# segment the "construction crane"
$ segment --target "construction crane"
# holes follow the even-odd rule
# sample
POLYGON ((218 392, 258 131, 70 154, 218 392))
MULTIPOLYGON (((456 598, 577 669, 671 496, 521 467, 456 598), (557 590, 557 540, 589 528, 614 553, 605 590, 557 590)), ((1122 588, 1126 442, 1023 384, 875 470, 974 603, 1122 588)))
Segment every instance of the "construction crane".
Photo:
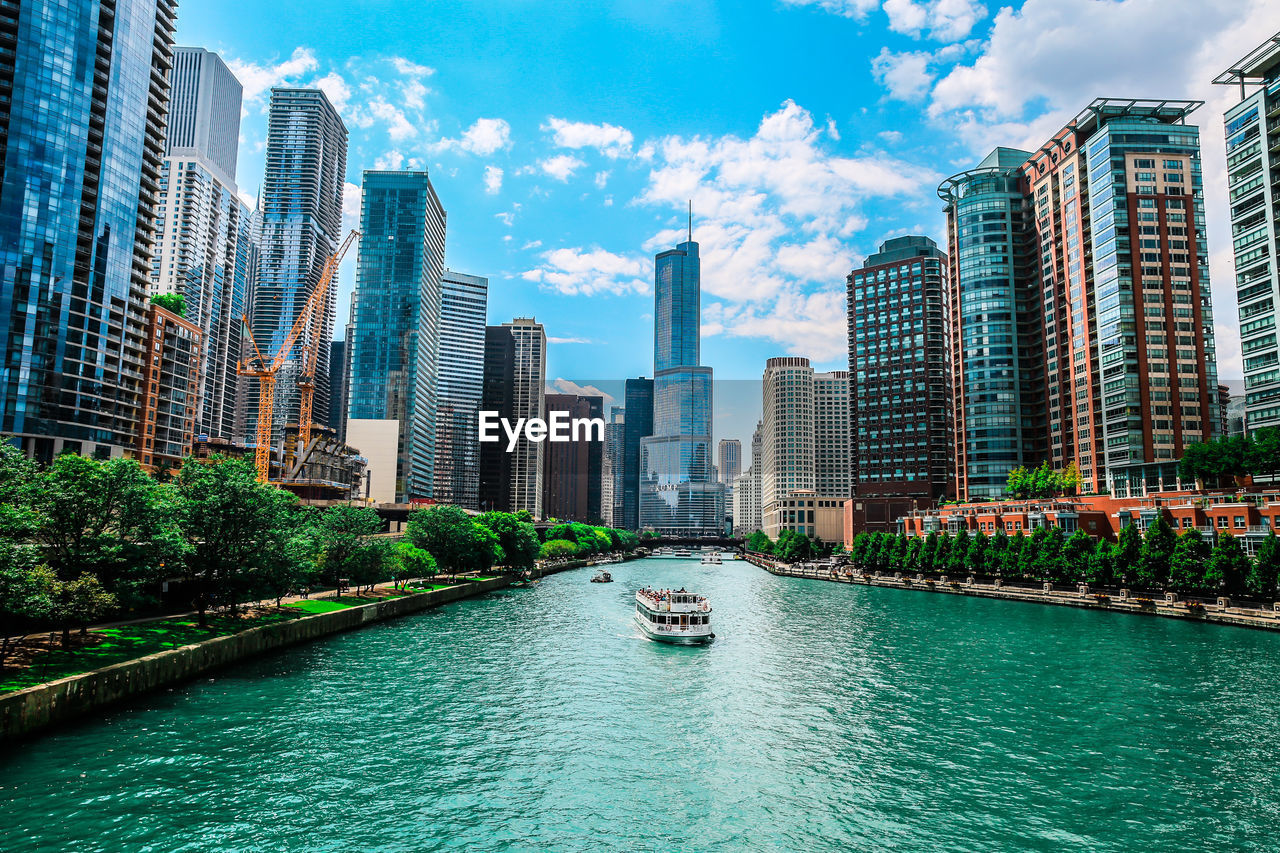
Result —
POLYGON ((327 258, 320 278, 276 353, 269 358, 263 355, 254 339, 247 315, 241 317, 251 354, 237 365, 238 375, 257 377, 259 388, 258 416, 256 434, 255 465, 259 481, 269 481, 276 377, 285 363, 303 331, 308 331, 302 345, 301 369, 297 383, 299 390, 299 447, 305 449, 310 441, 317 360, 327 295, 340 263, 347 251, 361 234, 353 229, 346 237, 336 252, 327 258))

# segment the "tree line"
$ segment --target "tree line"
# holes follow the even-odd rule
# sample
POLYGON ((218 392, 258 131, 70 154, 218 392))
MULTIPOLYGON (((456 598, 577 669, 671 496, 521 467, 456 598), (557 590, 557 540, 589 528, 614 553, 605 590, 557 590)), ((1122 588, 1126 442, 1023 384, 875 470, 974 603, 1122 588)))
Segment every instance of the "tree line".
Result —
POLYGON ((1229 487, 1234 484, 1235 478, 1253 475, 1273 475, 1280 472, 1280 427, 1259 428, 1252 436, 1224 437, 1187 446, 1179 465, 1179 475, 1185 484, 1199 481, 1210 487, 1229 487))
POLYGON ((758 530, 748 536, 745 543, 748 550, 757 553, 774 557, 787 562, 794 562, 828 556, 843 549, 843 545, 827 543, 799 532, 788 529, 779 530, 778 537, 775 541, 762 531, 758 530))
POLYGON ((847 554, 852 565, 865 571, 987 576, 1011 580, 1065 584, 1078 583, 1211 597, 1221 595, 1245 597, 1267 602, 1277 597, 1277 577, 1280 572, 1280 543, 1273 532, 1262 542, 1252 560, 1243 550, 1238 539, 1223 531, 1212 546, 1194 527, 1179 534, 1158 514, 1143 534, 1132 524, 1122 529, 1115 542, 1095 540, 1080 529, 1068 536, 1058 527, 1040 527, 1027 535, 1018 530, 1012 537, 999 527, 992 535, 962 529, 953 536, 932 532, 925 537, 877 532, 857 534, 847 554))
POLYGON ((202 626, 213 609, 235 614, 243 602, 282 597, 314 587, 334 587, 343 579, 358 590, 381 582, 433 577, 440 571, 461 572, 504 566, 516 571, 531 568, 537 559, 635 548, 635 534, 578 524, 558 524, 541 537, 528 513, 489 512, 474 517, 453 506, 430 507, 411 512, 404 535, 397 543, 379 535, 385 526, 372 508, 342 505, 321 509, 305 506, 290 492, 258 481, 252 461, 228 458, 188 459, 174 475, 152 477, 134 459, 96 459, 63 453, 42 469, 7 442, 0 445, 0 667, 13 637, 39 630, 60 630, 67 642, 72 631, 120 615, 158 613, 164 582, 178 585, 179 601, 195 610, 202 626))

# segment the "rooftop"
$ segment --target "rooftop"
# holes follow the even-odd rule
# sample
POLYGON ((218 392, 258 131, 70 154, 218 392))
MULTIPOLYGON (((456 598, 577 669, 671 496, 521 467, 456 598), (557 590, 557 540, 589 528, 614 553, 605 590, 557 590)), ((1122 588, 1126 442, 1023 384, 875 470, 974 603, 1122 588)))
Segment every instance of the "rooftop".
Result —
POLYGON ((1280 72, 1280 33, 1276 33, 1244 57, 1214 78, 1213 83, 1221 85, 1239 85, 1243 88, 1247 84, 1259 84, 1275 78, 1280 72))

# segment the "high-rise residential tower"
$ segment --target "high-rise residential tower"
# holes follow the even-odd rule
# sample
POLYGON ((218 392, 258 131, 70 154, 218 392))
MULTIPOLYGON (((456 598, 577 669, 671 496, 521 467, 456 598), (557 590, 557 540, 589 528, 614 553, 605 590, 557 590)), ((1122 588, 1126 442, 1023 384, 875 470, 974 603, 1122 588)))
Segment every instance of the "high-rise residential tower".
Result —
POLYGON ((632 531, 639 531, 641 441, 653 433, 654 383, 652 379, 640 377, 626 380, 624 406, 626 414, 624 428, 622 517, 617 527, 632 531))
POLYGON ((0 374, 0 430, 31 455, 45 462, 61 451, 117 456, 135 450, 140 417, 149 267, 154 240, 176 4, 173 0, 87 0, 79 3, 9 2, 0 9, 0 180, 0 327, 5 362, 0 374))
POLYGON ((437 377, 446 214, 425 171, 378 172, 365 171, 362 180, 361 243, 347 336, 347 401, 349 419, 396 419, 400 438, 396 481, 399 500, 433 498, 436 445, 437 377))
MULTIPOLYGON (((273 88, 271 92, 264 181, 261 196, 261 250, 256 269, 250 324, 257 347, 267 356, 276 353, 320 280, 326 260, 340 244, 347 150, 347 129, 326 95, 318 89, 273 88)), ((299 417, 298 383, 304 347, 318 347, 313 421, 327 423, 329 408, 329 346, 334 325, 336 287, 330 287, 324 304, 319 339, 312 342, 304 332, 277 378, 274 395, 273 443, 280 443, 285 423, 296 423, 299 417)), ((256 438, 259 384, 250 381, 246 388, 246 436, 251 443, 256 438)))
POLYGON ((438 404, 436 428, 435 500, 472 509, 477 508, 479 499, 479 454, 477 420, 482 395, 488 279, 445 269, 442 279, 438 369, 438 404))
POLYGON ((713 476, 712 421, 712 369, 700 365, 700 265, 698 244, 690 240, 655 257, 655 358, 653 435, 641 441, 640 476, 640 528, 673 535, 713 535, 721 532, 724 514, 723 489, 713 476))
MULTIPOLYGON (((523 419, 545 419, 546 338, 543 326, 531 318, 517 318, 503 325, 486 327, 481 409, 492 412, 514 424, 523 419)), ((536 518, 543 518, 544 457, 539 443, 530 441, 523 432, 509 453, 506 439, 480 443, 480 509, 516 512, 527 510, 536 518)))
POLYGON ((195 433, 223 439, 237 438, 237 393, 241 383, 236 368, 241 357, 242 317, 246 314, 254 247, 251 212, 239 199, 235 182, 242 87, 218 55, 197 47, 174 48, 170 113, 160 180, 161 198, 156 220, 157 236, 150 274, 151 294, 181 294, 185 303, 184 318, 199 328, 201 346, 195 433))
POLYGON ((1225 111, 1229 203, 1232 229, 1235 278, 1242 344, 1245 390, 1243 431, 1250 432, 1259 428, 1280 426, 1280 342, 1276 328, 1277 307, 1280 303, 1280 122, 1274 117, 1280 108, 1280 32, 1218 75, 1214 83, 1239 86, 1240 101, 1225 111))
POLYGON ((953 448, 946 300, 947 257, 932 240, 921 235, 891 238, 847 276, 847 298, 849 373, 849 466, 857 529, 895 531, 895 520, 919 505, 926 506, 947 495, 954 471, 951 457, 953 448))

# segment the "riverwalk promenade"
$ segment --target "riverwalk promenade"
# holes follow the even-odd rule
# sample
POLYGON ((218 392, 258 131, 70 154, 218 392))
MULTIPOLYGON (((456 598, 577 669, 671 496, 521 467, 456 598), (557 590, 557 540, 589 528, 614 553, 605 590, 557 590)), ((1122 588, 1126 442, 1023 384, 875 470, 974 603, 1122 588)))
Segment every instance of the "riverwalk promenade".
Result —
POLYGON ((833 568, 805 563, 789 564, 756 554, 746 554, 748 561, 774 575, 945 594, 971 596, 1158 616, 1260 629, 1280 630, 1280 603, 1270 609, 1240 606, 1225 597, 1213 600, 1181 599, 1171 592, 1155 597, 1126 590, 1096 589, 1084 584, 1068 587, 1046 583, 1040 585, 1008 584, 998 579, 981 583, 973 576, 960 577, 870 573, 848 567, 833 568))

